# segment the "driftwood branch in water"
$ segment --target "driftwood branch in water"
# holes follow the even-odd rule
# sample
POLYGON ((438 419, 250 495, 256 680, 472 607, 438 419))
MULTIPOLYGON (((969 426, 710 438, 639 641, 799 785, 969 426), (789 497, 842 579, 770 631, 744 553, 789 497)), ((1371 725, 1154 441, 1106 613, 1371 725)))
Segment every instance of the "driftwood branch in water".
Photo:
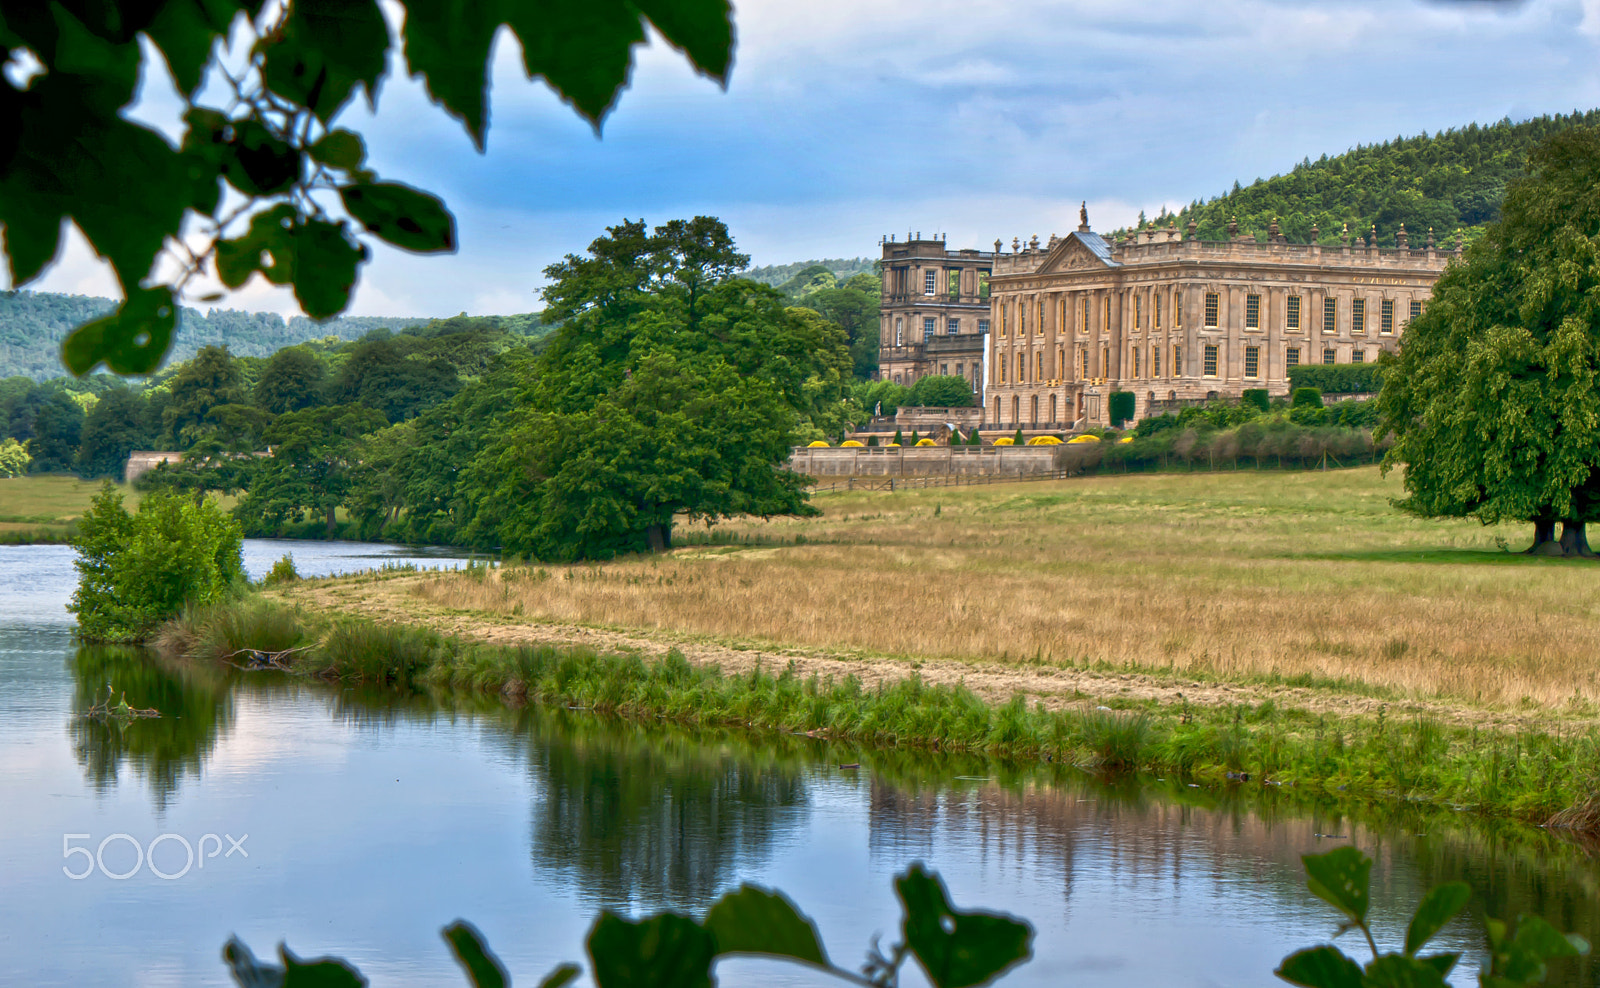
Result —
POLYGON ((249 648, 242 648, 220 657, 228 664, 245 671, 258 671, 269 670, 293 673, 297 671, 289 664, 289 659, 293 654, 311 649, 314 645, 306 645, 277 651, 249 648), (242 663, 233 660, 240 656, 246 656, 246 661, 242 663))

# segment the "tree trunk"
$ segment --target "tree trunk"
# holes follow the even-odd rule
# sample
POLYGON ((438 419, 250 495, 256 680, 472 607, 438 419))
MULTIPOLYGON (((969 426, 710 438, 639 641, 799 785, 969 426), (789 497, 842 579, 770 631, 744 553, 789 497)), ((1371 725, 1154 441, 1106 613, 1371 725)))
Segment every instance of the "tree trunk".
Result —
POLYGON ((652 524, 646 529, 651 552, 662 552, 671 548, 671 522, 652 524))
POLYGON ((1563 521, 1563 528, 1560 542, 1564 555, 1571 556, 1594 557, 1595 553, 1590 548, 1586 538, 1586 525, 1584 521, 1568 519, 1563 521))
POLYGON ((1562 555, 1563 551, 1560 545, 1556 540, 1554 519, 1534 518, 1535 530, 1533 545, 1526 551, 1530 554, 1543 555, 1562 555))
POLYGON ((327 537, 331 540, 334 536, 336 529, 336 519, 335 514, 336 508, 330 505, 326 510, 326 523, 327 537))

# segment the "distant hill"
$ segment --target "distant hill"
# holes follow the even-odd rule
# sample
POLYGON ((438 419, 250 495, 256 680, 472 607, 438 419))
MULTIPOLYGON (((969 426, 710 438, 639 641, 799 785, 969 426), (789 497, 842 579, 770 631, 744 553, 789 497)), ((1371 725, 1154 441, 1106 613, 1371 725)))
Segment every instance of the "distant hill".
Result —
POLYGON ((1483 225, 1497 218, 1507 182, 1523 173, 1529 148, 1553 133, 1577 125, 1600 125, 1600 110, 1512 122, 1509 118, 1488 126, 1475 125, 1358 147, 1337 156, 1303 160, 1288 173, 1254 181, 1209 200, 1193 202, 1174 216, 1165 212, 1149 221, 1141 214, 1140 227, 1166 227, 1171 219, 1181 231, 1192 217, 1202 240, 1227 240, 1229 219, 1237 218, 1239 234, 1265 238, 1272 220, 1279 220, 1282 234, 1294 242, 1310 242, 1313 224, 1318 227, 1317 241, 1325 245, 1337 244, 1346 222, 1351 236, 1364 235, 1376 224, 1380 245, 1393 246, 1395 234, 1403 223, 1413 245, 1424 244, 1430 227, 1440 243, 1453 242, 1457 230, 1465 231, 1469 239, 1483 225))
POLYGON ((781 265, 771 265, 749 268, 739 276, 777 287, 784 285, 805 269, 820 265, 830 271, 842 282, 859 273, 873 273, 876 260, 863 257, 848 259, 828 259, 799 261, 781 265))
MULTIPOLYGON (((394 331, 430 322, 428 318, 344 317, 321 324, 300 316, 287 321, 275 314, 213 308, 204 313, 190 308, 183 308, 173 349, 167 360, 168 365, 189 359, 201 346, 227 344, 234 355, 265 357, 285 346, 329 336, 351 341, 378 327, 394 331)), ((0 379, 21 375, 40 381, 66 375, 59 356, 60 343, 72 328, 108 312, 117 304, 112 299, 28 291, 0 292, 0 379)))

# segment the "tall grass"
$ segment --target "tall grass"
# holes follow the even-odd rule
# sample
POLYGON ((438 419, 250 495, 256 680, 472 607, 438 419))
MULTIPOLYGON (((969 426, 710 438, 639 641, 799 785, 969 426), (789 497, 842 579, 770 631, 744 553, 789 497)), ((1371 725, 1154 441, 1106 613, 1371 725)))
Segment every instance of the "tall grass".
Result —
POLYGON ((912 678, 868 688, 858 679, 802 675, 794 663, 733 674, 689 663, 680 652, 650 662, 638 655, 559 647, 491 645, 445 636, 428 629, 308 612, 252 597, 179 618, 161 638, 161 645, 199 658, 221 657, 246 647, 274 652, 310 646, 287 656, 296 671, 320 678, 462 691, 689 725, 803 733, 889 749, 961 752, 1068 763, 1111 772, 1151 770, 1220 782, 1232 771, 1276 784, 1447 802, 1539 820, 1595 791, 1600 764, 1600 732, 1504 735, 1416 720, 1398 724, 1383 719, 1320 718, 1267 703, 1216 709, 1121 703, 1118 710, 1085 705, 1050 710, 1019 695, 1006 704, 990 705, 960 684, 943 685, 912 678))
POLYGON ((1363 469, 1321 473, 1137 474, 1024 485, 820 496, 819 519, 746 520, 688 532, 692 541, 725 543, 597 565, 505 568, 471 577, 443 573, 371 589, 396 611, 448 613, 455 627, 472 615, 489 627, 516 621, 652 630, 732 640, 743 644, 1017 665, 1159 670, 1201 679, 1342 685, 1404 697, 1593 714, 1600 709, 1600 614, 1592 607, 1595 563, 1528 558, 1498 547, 1522 548, 1530 534, 1519 526, 1485 528, 1472 521, 1426 521, 1406 516, 1388 505, 1401 491, 1398 478, 1363 469))

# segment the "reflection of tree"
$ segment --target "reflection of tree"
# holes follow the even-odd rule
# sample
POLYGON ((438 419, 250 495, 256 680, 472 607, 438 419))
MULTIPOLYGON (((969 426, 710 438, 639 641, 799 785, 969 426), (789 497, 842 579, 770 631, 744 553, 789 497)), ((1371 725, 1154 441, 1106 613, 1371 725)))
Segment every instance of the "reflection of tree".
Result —
POLYGON ((803 829, 808 798, 798 751, 785 752, 770 744, 749 744, 731 736, 707 736, 538 710, 525 716, 530 769, 539 792, 532 812, 532 855, 535 865, 569 872, 586 895, 603 906, 629 909, 692 908, 702 906, 734 880, 737 867, 762 858, 782 835, 803 829))
POLYGON ((164 809, 184 773, 199 776, 203 761, 232 721, 232 703, 224 677, 213 672, 168 664, 142 649, 114 646, 80 646, 70 665, 75 680, 74 717, 70 725, 75 754, 97 792, 115 788, 125 761, 147 780, 157 807, 164 809), (129 706, 160 710, 160 718, 125 721, 104 721, 80 716, 97 701, 105 699, 108 685, 116 698, 125 695, 129 706))

